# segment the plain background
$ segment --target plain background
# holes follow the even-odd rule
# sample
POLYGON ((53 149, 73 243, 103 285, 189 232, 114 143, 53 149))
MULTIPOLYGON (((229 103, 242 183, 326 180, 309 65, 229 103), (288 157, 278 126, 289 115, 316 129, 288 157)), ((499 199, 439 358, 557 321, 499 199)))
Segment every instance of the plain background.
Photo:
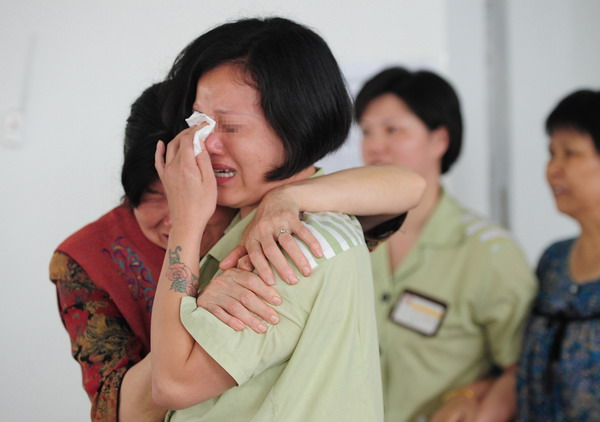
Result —
MULTIPOLYGON (((506 80, 503 148, 510 152, 505 172, 510 184, 508 193, 511 230, 524 249, 532 267, 547 243, 577 233, 577 226, 557 213, 543 177, 548 144, 542 122, 560 97, 579 87, 599 88, 600 2, 593 0, 384 0, 334 2, 274 0, 255 2, 240 0, 169 1, 141 0, 91 2, 71 0, 0 0, 0 172, 2 237, 0 261, 4 270, 1 306, 0 405, 3 420, 88 421, 89 403, 82 389, 79 367, 70 356, 69 340, 58 316, 55 289, 48 279, 48 263, 55 247, 68 235, 118 204, 121 195, 122 133, 131 102, 148 86, 163 78, 179 50, 201 33, 227 20, 250 16, 283 15, 312 27, 327 40, 353 89, 386 64, 433 68, 451 80, 460 94, 467 127, 462 157, 445 182, 449 190, 476 211, 490 216, 490 167, 495 157, 490 152, 490 128, 493 122, 493 87, 489 85, 490 57, 494 56, 488 37, 491 22, 487 11, 492 1, 506 10, 506 36, 499 42, 506 47, 506 80)), ((323 160, 327 171, 361 164, 355 136, 337 156, 323 160)))

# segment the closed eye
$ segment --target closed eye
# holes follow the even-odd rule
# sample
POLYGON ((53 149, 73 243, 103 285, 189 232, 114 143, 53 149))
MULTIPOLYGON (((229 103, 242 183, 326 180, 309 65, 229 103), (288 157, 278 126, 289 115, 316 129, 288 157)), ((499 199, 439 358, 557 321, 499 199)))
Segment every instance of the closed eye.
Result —
POLYGON ((241 129, 241 125, 223 124, 221 127, 222 132, 227 133, 237 133, 241 129))

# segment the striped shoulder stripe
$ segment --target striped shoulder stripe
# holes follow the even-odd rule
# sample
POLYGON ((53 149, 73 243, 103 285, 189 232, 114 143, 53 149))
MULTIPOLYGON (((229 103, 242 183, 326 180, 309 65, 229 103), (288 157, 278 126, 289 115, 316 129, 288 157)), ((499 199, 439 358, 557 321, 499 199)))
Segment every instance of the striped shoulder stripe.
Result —
POLYGON ((485 228, 489 226, 491 224, 487 221, 483 220, 477 220, 479 221, 474 221, 466 227, 465 231, 468 236, 470 236, 474 234, 480 230, 485 228))
POLYGON ((468 213, 462 216, 462 221, 465 226, 465 234, 468 236, 477 236, 481 243, 485 243, 493 241, 497 239, 505 239, 510 238, 510 234, 504 229, 484 218, 470 213, 468 213))
POLYGON ((312 269, 313 269, 318 265, 314 257, 308 248, 304 243, 304 242, 299 239, 295 237, 294 238, 294 239, 298 245, 300 250, 302 253, 306 258, 311 268, 312 269))
MULTIPOLYGON (((323 251, 324 259, 329 259, 342 252, 356 246, 365 244, 362 228, 355 218, 342 214, 329 212, 327 213, 304 213, 304 219, 303 224, 308 228, 318 241, 323 251)), ((309 262, 312 268, 316 267, 318 263, 305 243, 295 237, 295 239, 302 252, 309 262)))
POLYGON ((336 255, 331 245, 327 240, 321 233, 321 232, 314 227, 307 223, 303 222, 304 226, 309 229, 313 235, 318 241, 323 251, 324 256, 328 259, 336 255))
POLYGON ((482 243, 502 238, 511 238, 508 232, 502 228, 498 227, 491 227, 479 235, 479 238, 482 243))
POLYGON ((324 236, 331 235, 338 239, 339 243, 345 245, 341 248, 345 250, 352 246, 364 244, 364 238, 361 230, 358 230, 349 216, 342 214, 328 212, 330 213, 317 213, 309 214, 305 222, 320 230, 324 236))

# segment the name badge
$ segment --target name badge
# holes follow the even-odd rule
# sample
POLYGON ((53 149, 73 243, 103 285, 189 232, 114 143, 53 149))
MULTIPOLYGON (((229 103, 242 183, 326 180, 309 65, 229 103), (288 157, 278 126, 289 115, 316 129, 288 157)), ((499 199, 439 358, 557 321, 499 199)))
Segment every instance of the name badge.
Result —
POLYGON ((401 295, 390 315, 391 320, 400 325, 426 336, 435 336, 446 314, 447 309, 447 305, 437 300, 422 295, 413 291, 405 290, 401 295))

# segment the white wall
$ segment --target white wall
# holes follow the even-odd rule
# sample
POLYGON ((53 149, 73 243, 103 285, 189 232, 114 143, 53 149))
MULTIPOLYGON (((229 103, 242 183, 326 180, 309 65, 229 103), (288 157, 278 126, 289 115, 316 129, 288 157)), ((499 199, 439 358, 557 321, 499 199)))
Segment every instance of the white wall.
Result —
MULTIPOLYGON (((129 106, 145 87, 161 78, 180 49, 200 33, 221 22, 243 16, 276 14, 290 17, 315 28, 327 40, 343 68, 352 88, 356 88, 366 77, 388 63, 436 69, 448 77, 460 93, 466 122, 466 137, 462 156, 446 183, 460 199, 482 213, 489 214, 489 184, 488 105, 488 90, 486 86, 485 0, 410 0, 325 2, 278 0, 262 1, 258 7, 244 0, 215 1, 82 1, 0 0, 0 120, 12 109, 24 109, 22 140, 10 148, 0 126, 0 191, 4 200, 0 213, 4 223, 0 257, 5 288, 0 298, 2 336, 0 402, 4 420, 87 421, 89 404, 81 388, 78 365, 70 358, 68 338, 58 318, 54 288, 48 280, 47 266, 54 247, 69 234, 115 205, 120 197, 121 138, 129 106)), ((506 0, 509 7, 509 62, 512 172, 511 215, 513 229, 533 263, 545 245, 552 239, 577 231, 573 225, 556 214, 542 175, 547 149, 541 122, 558 98, 576 87, 587 85, 599 86, 600 64, 596 52, 600 36, 595 20, 600 14, 600 2, 593 0, 532 0, 525 2, 506 0)), ((330 170, 360 164, 355 138, 338 156, 323 161, 330 170)))
POLYGON ((490 199, 488 189, 490 178, 488 170, 489 149, 488 132, 488 90, 486 84, 486 37, 485 2, 480 0, 448 1, 446 18, 448 23, 446 36, 447 44, 447 76, 458 93, 462 109, 464 130, 462 151, 459 159, 446 178, 446 186, 468 206, 485 215, 490 215, 490 199))
MULTIPOLYGON (((121 163, 121 139, 129 105, 145 87, 163 77, 175 56, 188 42, 207 29, 223 21, 244 16, 275 14, 287 16, 314 27, 329 43, 344 69, 365 69, 374 62, 403 62, 439 67, 447 54, 445 40, 445 1, 345 1, 343 6, 318 0, 296 1, 262 1, 258 7, 244 0, 176 1, 164 2, 141 0, 91 2, 72 0, 0 0, 0 119, 4 118, 9 110, 24 107, 23 141, 15 147, 0 146, 0 184, 3 202, 0 214, 4 223, 0 254, 5 288, 0 298, 2 337, 0 365, 0 406, 3 420, 83 421, 88 419, 89 404, 82 390, 79 369, 71 357, 68 337, 59 320, 54 289, 48 279, 48 263, 54 247, 69 234, 114 206, 120 198, 119 171, 121 163), (31 44, 33 52, 29 66, 26 53, 31 44)), ((358 152, 349 151, 346 156, 358 160, 358 152)), ((0 142, 7 142, 1 131, 0 142)))

